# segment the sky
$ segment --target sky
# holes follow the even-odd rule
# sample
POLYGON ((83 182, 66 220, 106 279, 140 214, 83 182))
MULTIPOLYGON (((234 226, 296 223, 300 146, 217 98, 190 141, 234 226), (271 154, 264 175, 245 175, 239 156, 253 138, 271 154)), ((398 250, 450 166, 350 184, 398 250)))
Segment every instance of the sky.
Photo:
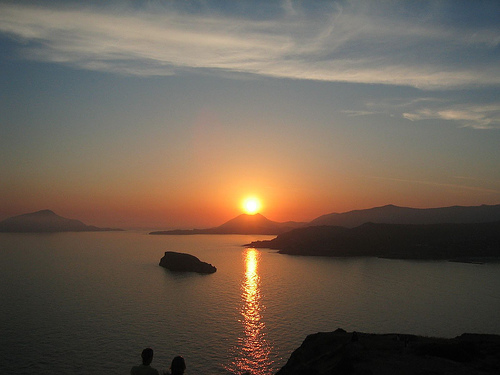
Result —
POLYGON ((500 1, 126 1, 0 1, 0 219, 44 209, 94 225, 127 228, 203 228, 219 225, 241 213, 241 200, 251 195, 261 199, 261 214, 274 221, 309 221, 321 215, 392 204, 419 208, 500 203, 500 1))

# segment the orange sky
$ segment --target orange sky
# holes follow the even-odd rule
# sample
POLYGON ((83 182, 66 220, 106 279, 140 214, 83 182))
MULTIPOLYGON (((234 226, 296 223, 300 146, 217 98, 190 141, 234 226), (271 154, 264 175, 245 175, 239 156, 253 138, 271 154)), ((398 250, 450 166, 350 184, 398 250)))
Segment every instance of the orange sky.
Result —
POLYGON ((241 213, 241 199, 252 194, 263 200, 261 213, 273 221, 309 221, 321 215, 390 204, 413 207, 500 204, 500 78, 499 51, 491 36, 498 35, 498 3, 455 2, 421 5, 409 1, 403 4, 355 2, 292 2, 268 4, 266 15, 252 5, 224 7, 214 2, 195 12, 180 1, 153 7, 147 2, 115 8, 105 3, 62 5, 0 2, 0 114, 0 219, 45 209, 98 226, 130 228, 201 228, 219 225, 241 213))

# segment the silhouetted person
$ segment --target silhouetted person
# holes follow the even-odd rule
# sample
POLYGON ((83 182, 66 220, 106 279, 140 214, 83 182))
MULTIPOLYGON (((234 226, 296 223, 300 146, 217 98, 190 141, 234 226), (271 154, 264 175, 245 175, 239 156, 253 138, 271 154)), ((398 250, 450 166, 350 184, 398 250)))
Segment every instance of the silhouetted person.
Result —
POLYGON ((186 368, 185 362, 183 357, 181 356, 176 356, 172 361, 170 368, 171 372, 171 375, 183 375, 186 368))
POLYGON ((153 351, 151 348, 147 348, 143 350, 141 355, 142 359, 142 365, 132 367, 130 374, 133 375, 159 375, 159 372, 155 369, 150 366, 151 363, 153 358, 153 351))
POLYGON ((352 342, 358 342, 359 340, 358 335, 356 331, 353 331, 351 339, 352 342))

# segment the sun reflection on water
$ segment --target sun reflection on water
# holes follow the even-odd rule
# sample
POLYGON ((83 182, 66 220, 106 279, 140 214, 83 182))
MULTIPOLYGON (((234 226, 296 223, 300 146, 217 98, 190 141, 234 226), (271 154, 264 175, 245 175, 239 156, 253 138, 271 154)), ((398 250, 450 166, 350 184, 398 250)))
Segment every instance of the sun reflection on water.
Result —
POLYGON ((250 248, 246 250, 244 254, 245 268, 245 276, 241 286, 242 292, 241 297, 243 302, 241 310, 241 322, 243 326, 243 333, 238 339, 238 346, 232 368, 233 372, 242 374, 248 372, 253 375, 266 375, 272 373, 272 362, 269 357, 271 347, 267 342, 265 336, 265 324, 262 318, 262 314, 265 308, 261 301, 260 278, 258 272, 258 267, 260 259, 260 255, 258 251, 250 248))

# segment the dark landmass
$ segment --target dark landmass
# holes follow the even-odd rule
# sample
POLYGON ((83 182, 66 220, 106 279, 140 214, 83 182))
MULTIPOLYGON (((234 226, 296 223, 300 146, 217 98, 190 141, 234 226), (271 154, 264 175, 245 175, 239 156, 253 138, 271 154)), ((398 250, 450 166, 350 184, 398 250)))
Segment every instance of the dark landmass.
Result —
POLYGON ((17 232, 21 233, 40 232, 73 232, 96 231, 121 231, 121 229, 107 228, 100 228, 95 226, 87 225, 78 220, 61 217, 50 210, 42 210, 35 212, 12 217, 4 220, 0 222, 0 232, 17 232))
POLYGON ((476 223, 500 221, 500 204, 498 205, 464 206, 456 206, 424 209, 401 207, 390 205, 368 209, 358 210, 342 213, 333 213, 321 216, 315 219, 308 224, 310 226, 318 226, 322 225, 339 226, 350 228, 356 227, 368 222, 395 224, 427 224, 450 223, 476 223))
POLYGON ((500 205, 462 206, 422 209, 402 207, 389 205, 363 210, 358 210, 342 213, 334 213, 321 216, 308 223, 298 222, 274 222, 259 214, 251 215, 243 214, 217 227, 205 229, 181 229, 151 232, 150 234, 159 235, 183 235, 206 234, 246 234, 277 235, 298 228, 312 226, 339 226, 347 228, 353 228, 368 222, 395 224, 427 224, 450 223, 478 223, 500 221, 500 205))
POLYGON ((328 375, 332 374, 413 375, 429 374, 462 375, 500 374, 500 336, 483 334, 464 334, 452 339, 448 339, 396 334, 382 334, 350 333, 338 328, 335 332, 319 333, 307 336, 301 346, 292 353, 287 363, 275 375, 328 375))
POLYGON ((346 257, 351 256, 369 256, 402 259, 410 259, 477 260, 500 259, 500 221, 489 223, 463 224, 441 224, 419 225, 383 224, 367 223, 354 228, 349 228, 330 226, 321 226, 300 228, 278 235, 275 239, 264 241, 256 241, 244 246, 248 247, 278 249, 281 254, 346 257))
POLYGON ((272 221, 260 214, 251 215, 243 214, 217 227, 205 229, 179 230, 157 231, 151 233, 153 235, 181 235, 204 234, 249 234, 274 235, 282 233, 304 225, 304 223, 288 222, 282 223, 272 221))
POLYGON ((206 274, 215 273, 217 269, 212 265, 208 263, 200 261, 197 257, 189 254, 167 251, 160 261, 159 265, 171 271, 182 272, 193 272, 206 274))

